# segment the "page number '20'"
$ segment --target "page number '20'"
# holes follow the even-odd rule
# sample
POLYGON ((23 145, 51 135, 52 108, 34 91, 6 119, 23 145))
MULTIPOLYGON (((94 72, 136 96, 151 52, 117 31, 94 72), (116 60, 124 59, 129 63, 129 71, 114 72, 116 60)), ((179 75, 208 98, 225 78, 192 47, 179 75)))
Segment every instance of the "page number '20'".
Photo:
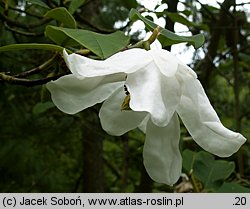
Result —
POLYGON ((235 201, 233 205, 246 205, 247 202, 246 197, 235 197, 235 199, 234 197, 235 201))

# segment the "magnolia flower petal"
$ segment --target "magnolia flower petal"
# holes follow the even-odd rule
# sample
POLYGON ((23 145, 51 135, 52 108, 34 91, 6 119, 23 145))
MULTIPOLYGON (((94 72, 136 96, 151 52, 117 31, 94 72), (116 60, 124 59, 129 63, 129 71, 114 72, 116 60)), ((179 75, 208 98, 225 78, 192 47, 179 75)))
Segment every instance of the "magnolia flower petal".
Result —
POLYGON ((169 185, 173 185, 179 178, 181 173, 182 163, 182 158, 179 150, 179 146, 180 130, 178 117, 176 113, 175 113, 167 126, 163 127, 159 127, 157 126, 149 120, 146 131, 146 137, 143 152, 144 165, 150 177, 155 181, 160 183, 164 183, 169 185))
POLYGON ((145 135, 147 126, 149 119, 150 121, 150 116, 148 113, 147 115, 143 120, 138 126, 138 127, 145 135))
POLYGON ((181 77, 182 79, 183 80, 197 78, 197 74, 188 66, 182 63, 179 63, 178 68, 176 75, 177 77, 181 77))
POLYGON ((53 82, 49 82, 46 86, 51 94, 53 103, 62 111, 69 114, 74 114, 80 111, 103 101, 107 98, 118 88, 123 85, 124 81, 119 81, 121 80, 120 75, 116 74, 111 76, 101 76, 93 78, 86 78, 78 79, 73 75, 68 75, 64 76, 53 82))
POLYGON ((166 50, 160 49, 156 50, 150 50, 149 52, 151 55, 154 61, 155 67, 163 74, 168 77, 171 77, 175 75, 177 71, 178 67, 178 65, 180 62, 173 54, 166 50))
POLYGON ((180 85, 178 81, 175 77, 170 78, 163 75, 159 70, 155 69, 154 63, 150 63, 149 65, 142 70, 138 71, 127 76, 126 85, 131 96, 130 105, 131 109, 135 111, 145 111, 151 113, 151 118, 154 123, 159 126, 166 126, 174 113, 179 102, 180 101, 181 91, 180 85))
POLYGON ((117 53, 110 57, 105 60, 95 60, 76 54, 72 54, 68 55, 65 49, 63 53, 65 61, 68 67, 73 74, 78 77, 84 76, 85 77, 91 77, 107 75, 121 72, 125 73, 129 73, 134 72, 142 68, 152 61, 152 57, 148 54, 146 50, 136 48, 117 53))
POLYGON ((185 64, 180 60, 173 54, 170 52, 166 50, 161 50, 157 49, 159 50, 150 50, 149 52, 153 58, 154 62, 156 66, 161 72, 163 74, 167 77, 171 77, 177 74, 188 78, 188 77, 197 78, 197 76, 195 72, 188 66, 185 64))
POLYGON ((145 112, 135 112, 131 110, 121 110, 121 105, 123 102, 126 95, 122 88, 120 88, 104 102, 100 110, 99 115, 102 127, 105 131, 111 135, 119 136, 131 130, 136 128, 143 120, 146 117, 147 113, 145 112))
POLYGON ((183 87, 183 95, 181 99, 180 106, 176 109, 187 129, 195 141, 204 149, 209 152, 221 157, 227 157, 238 151, 240 147, 246 140, 241 134, 231 131, 223 126, 220 121, 215 111, 211 105, 205 93, 203 88, 200 83, 197 79, 191 79, 186 81, 185 85, 183 87))

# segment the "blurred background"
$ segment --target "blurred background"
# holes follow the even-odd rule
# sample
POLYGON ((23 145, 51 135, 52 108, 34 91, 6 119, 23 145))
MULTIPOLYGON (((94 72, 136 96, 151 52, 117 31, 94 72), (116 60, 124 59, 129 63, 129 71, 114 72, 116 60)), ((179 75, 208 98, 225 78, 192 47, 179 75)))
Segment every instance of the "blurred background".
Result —
MULTIPOLYGON (((200 149, 182 126, 182 131, 180 148, 183 155, 183 175, 173 187, 153 182, 146 173, 142 163, 142 152, 144 141, 144 134, 137 130, 132 131, 120 137, 111 137, 101 129, 98 117, 99 104, 75 115, 67 115, 58 110, 51 101, 50 96, 44 85, 36 85, 29 87, 7 83, 0 80, 0 192, 250 192, 250 147, 249 140, 238 153, 228 159, 219 159, 200 149)), ((142 15, 169 30, 174 31, 181 35, 204 34, 206 41, 198 50, 187 44, 178 44, 165 48, 170 50, 191 67, 195 70, 223 124, 232 130, 242 133, 246 138, 250 139, 250 1, 223 0, 219 1, 185 0, 140 1, 132 0, 40 0, 0 0, 0 46, 17 43, 52 43, 44 34, 46 25, 58 25, 58 21, 50 19, 44 16, 49 10, 59 7, 65 7, 72 13, 77 23, 77 28, 108 34, 118 30, 122 31, 131 38, 130 42, 135 43, 144 38, 148 32, 141 21, 131 22, 128 17, 131 8, 136 8, 142 15)), ((25 77, 24 72, 35 68, 54 56, 52 52, 41 50, 26 50, 1 53, 0 60, 0 72, 12 74, 20 74, 20 78, 25 77)), ((59 71, 61 67, 56 61, 46 71, 31 76, 30 79, 38 79, 54 71, 59 71)))

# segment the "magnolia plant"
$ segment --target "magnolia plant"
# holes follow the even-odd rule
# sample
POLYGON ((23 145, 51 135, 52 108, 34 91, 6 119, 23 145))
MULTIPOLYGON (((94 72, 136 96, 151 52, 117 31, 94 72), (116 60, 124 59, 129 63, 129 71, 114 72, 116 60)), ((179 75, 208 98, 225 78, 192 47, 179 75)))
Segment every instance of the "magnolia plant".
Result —
POLYGON ((98 103, 103 102, 99 115, 102 127, 106 132, 112 135, 119 136, 137 127, 143 131, 146 135, 143 153, 143 159, 144 165, 150 177, 157 182, 172 185, 179 179, 181 173, 182 163, 182 157, 179 150, 180 130, 179 118, 180 118, 192 137, 202 148, 211 153, 221 157, 227 157, 238 151, 241 146, 246 140, 240 133, 236 133, 228 129, 223 126, 205 93, 203 88, 199 81, 195 72, 169 52, 162 49, 145 51, 144 49, 133 48, 116 54, 103 61, 93 60, 77 54, 72 54, 68 55, 64 49, 64 58, 66 63, 72 74, 64 76, 47 84, 47 88, 51 93, 54 104, 62 111, 69 114, 74 114, 98 103))

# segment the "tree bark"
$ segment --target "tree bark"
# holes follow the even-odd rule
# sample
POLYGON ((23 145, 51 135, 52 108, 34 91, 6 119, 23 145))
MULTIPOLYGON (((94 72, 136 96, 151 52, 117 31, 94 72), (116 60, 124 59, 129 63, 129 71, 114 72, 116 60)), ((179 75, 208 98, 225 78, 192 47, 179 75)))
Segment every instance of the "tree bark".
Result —
POLYGON ((211 24, 215 26, 211 28, 212 32, 208 47, 207 52, 205 57, 199 65, 199 66, 196 70, 201 73, 199 75, 199 80, 200 80, 204 88, 207 89, 209 88, 209 82, 214 66, 213 61, 217 54, 217 50, 219 46, 219 43, 221 35, 223 35, 224 31, 224 27, 228 19, 229 11, 230 7, 234 5, 235 4, 235 0, 226 0, 222 3, 219 15, 219 20, 214 23, 211 24))
POLYGON ((103 137, 101 133, 102 131, 99 122, 98 115, 94 112, 88 109, 84 113, 84 117, 82 137, 83 147, 83 192, 87 193, 89 192, 93 193, 94 192, 99 193, 104 192, 104 180, 103 157, 103 137))
POLYGON ((128 177, 129 163, 129 139, 128 134, 125 134, 121 136, 122 145, 123 149, 122 148, 123 152, 123 166, 121 180, 121 192, 125 192, 126 190, 127 185, 128 181, 128 177))
MULTIPOLYGON (((178 0, 172 1, 174 0, 164 0, 163 3, 167 3, 168 4, 168 8, 167 11, 169 12, 173 12, 173 13, 177 12, 177 6, 179 1, 178 0)), ((166 19, 166 23, 165 28, 173 32, 174 32, 174 26, 175 22, 173 22, 167 15, 166 19)), ((171 51, 171 46, 167 46, 163 48, 167 50, 170 51, 171 51)))
POLYGON ((141 171, 140 184, 135 188, 135 192, 140 193, 150 193, 152 192, 153 182, 151 178, 149 176, 144 166, 142 164, 141 171))

